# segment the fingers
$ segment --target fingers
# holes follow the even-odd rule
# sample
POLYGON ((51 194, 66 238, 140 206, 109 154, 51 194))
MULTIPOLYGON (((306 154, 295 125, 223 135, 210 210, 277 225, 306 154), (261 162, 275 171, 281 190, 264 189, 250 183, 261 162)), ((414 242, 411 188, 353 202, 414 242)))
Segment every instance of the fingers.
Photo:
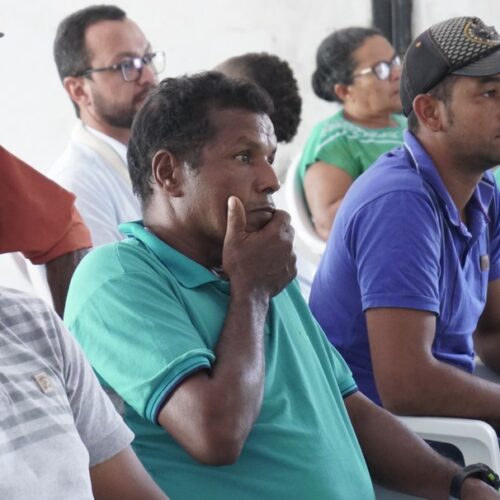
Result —
POLYGON ((291 220, 290 216, 286 211, 280 210, 276 210, 273 215, 273 219, 260 230, 263 234, 267 233, 271 234, 276 232, 277 228, 279 229, 278 234, 285 239, 291 238, 293 241, 294 234, 294 230, 291 225, 291 220))
POLYGON ((228 204, 227 223, 225 239, 227 240, 245 232, 246 228, 246 218, 245 209, 241 201, 238 197, 234 196, 230 196, 228 200, 228 204))
POLYGON ((260 290, 272 296, 276 295, 296 277, 296 257, 293 251, 293 245, 294 231, 290 223, 290 215, 282 210, 276 210, 270 220, 259 230, 247 232, 246 223, 246 213, 243 205, 237 197, 231 196, 228 201, 228 208, 227 225, 223 251, 223 267, 233 287, 243 286, 253 290, 260 290))

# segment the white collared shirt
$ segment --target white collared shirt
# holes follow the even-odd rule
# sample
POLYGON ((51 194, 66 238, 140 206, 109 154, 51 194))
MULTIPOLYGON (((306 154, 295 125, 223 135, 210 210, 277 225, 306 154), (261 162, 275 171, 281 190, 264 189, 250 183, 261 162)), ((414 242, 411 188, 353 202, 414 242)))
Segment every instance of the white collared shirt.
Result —
POLYGON ((87 125, 84 125, 85 129, 109 145, 120 157, 125 165, 127 165, 127 148, 124 144, 109 136, 108 136, 101 132, 87 125))
POLYGON ((76 195, 76 205, 91 233, 93 245, 98 246, 124 238, 118 230, 118 225, 123 222, 140 219, 141 215, 140 202, 133 193, 128 176, 126 160, 126 146, 112 138, 95 130, 78 123, 72 138, 63 154, 49 170, 49 176, 63 187, 76 195), (90 137, 89 144, 85 143, 80 139, 82 134, 90 137), (117 160, 112 164, 108 161, 109 157, 117 160), (100 150, 107 150, 107 157, 100 150))

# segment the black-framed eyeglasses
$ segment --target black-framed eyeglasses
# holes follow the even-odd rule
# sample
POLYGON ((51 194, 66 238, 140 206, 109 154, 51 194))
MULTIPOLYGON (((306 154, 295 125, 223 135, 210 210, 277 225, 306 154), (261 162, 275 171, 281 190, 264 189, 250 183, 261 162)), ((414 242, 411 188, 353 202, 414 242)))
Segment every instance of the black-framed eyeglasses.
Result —
POLYGON ((363 69, 353 75, 353 77, 361 76, 373 73, 379 80, 387 80, 390 76, 392 70, 396 69, 401 67, 401 59, 397 54, 389 61, 380 61, 368 68, 363 69))
POLYGON ((107 67, 97 68, 89 68, 74 75, 75 76, 88 76, 95 72, 114 71, 121 71, 121 74, 124 81, 129 82, 140 80, 144 66, 147 66, 155 75, 163 71, 165 64, 165 57, 164 52, 160 51, 154 52, 148 53, 141 57, 130 57, 125 59, 119 63, 107 67))

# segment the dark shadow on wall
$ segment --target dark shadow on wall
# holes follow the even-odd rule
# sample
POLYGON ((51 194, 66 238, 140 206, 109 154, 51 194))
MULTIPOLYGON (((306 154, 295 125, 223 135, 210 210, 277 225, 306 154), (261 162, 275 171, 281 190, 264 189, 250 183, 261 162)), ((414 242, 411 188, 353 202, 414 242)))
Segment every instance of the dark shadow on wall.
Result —
POLYGON ((372 22, 373 26, 381 30, 384 35, 391 43, 394 47, 397 53, 402 56, 405 52, 412 40, 412 0, 372 0, 372 22))

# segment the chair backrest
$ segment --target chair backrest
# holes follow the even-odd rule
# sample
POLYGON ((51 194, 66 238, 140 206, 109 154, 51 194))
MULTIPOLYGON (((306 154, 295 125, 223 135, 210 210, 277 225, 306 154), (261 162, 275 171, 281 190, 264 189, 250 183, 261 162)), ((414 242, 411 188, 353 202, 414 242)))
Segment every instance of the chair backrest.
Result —
POLYGON ((22 254, 16 252, 12 253, 0 254, 0 284, 5 287, 18 289, 33 294, 35 293, 30 279, 28 274, 26 261, 22 254))
POLYGON ((26 266, 29 279, 34 289, 34 293, 52 307, 53 307, 53 303, 52 296, 48 283, 47 279, 46 266, 42 264, 43 265, 33 265, 30 261, 26 261, 26 266))
POLYGON ((316 234, 309 214, 304 196, 300 178, 298 173, 300 162, 300 154, 292 162, 288 170, 285 181, 285 197, 287 208, 290 214, 295 231, 296 243, 299 248, 306 258, 315 265, 317 265, 325 249, 326 243, 316 234))

